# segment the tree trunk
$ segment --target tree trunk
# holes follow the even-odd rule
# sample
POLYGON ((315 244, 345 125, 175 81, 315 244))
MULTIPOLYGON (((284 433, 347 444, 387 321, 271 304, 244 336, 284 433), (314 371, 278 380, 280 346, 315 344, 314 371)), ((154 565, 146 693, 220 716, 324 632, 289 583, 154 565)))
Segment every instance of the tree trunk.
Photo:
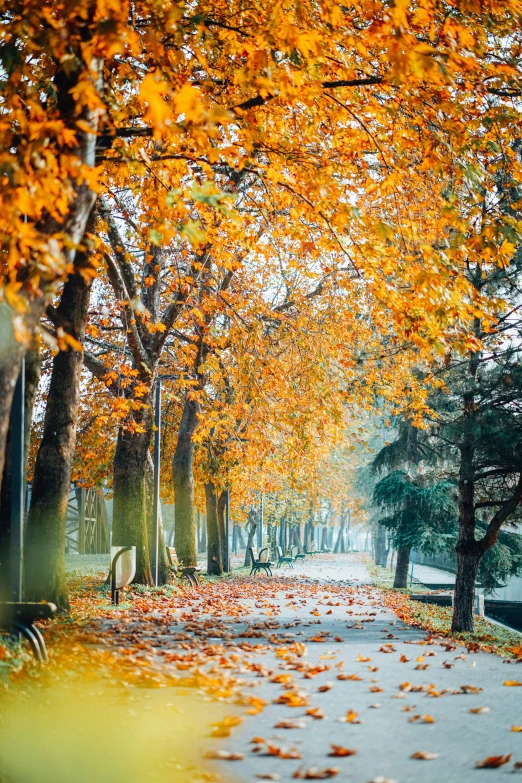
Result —
POLYGON ((283 516, 280 521, 279 538, 279 544, 281 548, 283 555, 286 555, 286 518, 283 516))
POLYGON ((257 522, 253 514, 251 512, 247 524, 248 536, 245 555, 244 567, 251 567, 252 563, 251 564, 250 548, 253 548, 257 529, 257 522))
POLYGON ((116 546, 136 546, 136 571, 134 583, 149 585, 153 584, 149 553, 146 494, 146 479, 147 463, 152 430, 152 396, 149 392, 147 399, 142 400, 148 406, 140 412, 140 425, 144 427, 145 432, 138 432, 121 427, 118 434, 113 466, 113 513, 112 544, 116 546))
POLYGON ((346 517, 343 512, 341 515, 339 531, 338 534, 334 549, 335 554, 341 553, 345 553, 346 549, 345 550, 344 536, 346 517))
POLYGON ((399 546, 397 550, 397 562, 393 587, 402 589, 407 587, 410 558, 411 548, 406 546, 399 546))
POLYGON ((227 556, 227 548, 229 544, 227 537, 225 513, 226 509, 226 491, 222 491, 218 498, 217 513, 219 537, 221 557, 221 561, 224 569, 226 569, 229 559, 227 556))
POLYGON ((473 631, 474 621, 474 612, 475 584, 480 558, 478 555, 467 555, 457 551, 457 567, 454 597, 454 606, 452 624, 452 631, 465 632, 473 631))
POLYGON ((246 547, 246 543, 244 539, 242 527, 238 524, 237 525, 237 530, 238 544, 240 549, 244 549, 246 547))
POLYGON ((213 482, 207 482, 205 486, 206 512, 207 544, 207 570, 208 574, 219 576, 223 575, 223 569, 218 522, 218 501, 213 482))
MULTIPOLYGON (((475 538, 476 523, 474 498, 475 480, 474 462, 475 450, 475 402, 474 387, 479 357, 478 353, 471 352, 468 368, 469 374, 469 386, 463 396, 463 435, 460 450, 459 489, 459 534, 456 548, 457 556, 457 575, 455 585, 452 630, 459 631, 473 631, 473 612, 474 586, 480 556, 475 538)), ((477 332, 477 321, 475 321, 475 332, 477 332)))
MULTIPOLYGON (((6 446, 6 454, 0 492, 0 600, 8 600, 9 562, 11 517, 11 502, 12 484, 11 461, 11 428, 9 428, 6 446)), ((26 352, 25 356, 24 391, 24 465, 27 463, 31 432, 32 415, 40 376, 40 351, 36 348, 26 352)))
MULTIPOLYGON (((150 558, 151 572, 155 555, 156 533, 156 521, 153 517, 154 469, 153 462, 149 451, 147 455, 145 487, 146 496, 146 512, 148 535, 148 546, 150 558)), ((159 512, 158 549, 158 586, 168 584, 171 579, 171 573, 166 552, 166 544, 161 503, 160 501, 158 512, 159 512)))
POLYGON ((192 566, 196 564, 197 560, 195 541, 194 508, 194 488, 193 465, 194 445, 192 439, 198 424, 199 405, 197 400, 191 398, 188 392, 184 405, 177 443, 172 465, 176 508, 175 541, 178 560, 182 566, 192 566))
POLYGON ((201 535, 199 543, 198 551, 201 553, 205 553, 207 550, 207 531, 206 518, 204 518, 202 523, 201 530, 201 535))
POLYGON ((377 566, 386 567, 386 528, 382 524, 378 523, 377 527, 375 545, 375 561, 377 566))
POLYGON ((300 522, 296 524, 297 532, 297 540, 296 542, 298 546, 300 554, 304 552, 304 531, 302 530, 302 526, 300 522))
MULTIPOLYGON (((75 450, 78 407, 80 394, 80 380, 83 362, 83 352, 70 348, 55 355, 46 409, 43 433, 36 460, 27 527, 27 543, 25 555, 25 580, 27 601, 47 600, 55 603, 62 609, 68 609, 68 603, 64 564, 66 519, 71 480, 71 471, 75 450)), ((63 323, 63 328, 78 342, 83 343, 86 325, 90 291, 90 277, 84 279, 78 268, 88 264, 87 253, 78 253, 75 265, 76 270, 66 282, 56 314, 58 321, 63 323)))

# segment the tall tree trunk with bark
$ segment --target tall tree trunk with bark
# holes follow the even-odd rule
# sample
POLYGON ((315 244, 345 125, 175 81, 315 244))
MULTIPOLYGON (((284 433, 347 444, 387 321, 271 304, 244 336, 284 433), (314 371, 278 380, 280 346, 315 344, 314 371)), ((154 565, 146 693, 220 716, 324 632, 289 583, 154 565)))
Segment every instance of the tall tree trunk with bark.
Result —
POLYGON ((341 513, 340 524, 337 538, 334 549, 334 553, 345 553, 346 550, 345 545, 344 536, 346 519, 346 515, 343 510, 341 513))
MULTIPOLYGON (((6 456, 0 492, 0 600, 8 600, 9 562, 11 519, 11 502, 12 484, 11 461, 11 427, 10 425, 6 447, 6 456)), ((24 388, 24 464, 27 464, 30 441, 32 416, 40 375, 40 355, 37 347, 26 352, 25 357, 24 388)))
POLYGON ((197 400, 191 398, 189 393, 185 400, 173 462, 173 478, 175 495, 176 511, 175 541, 178 560, 184 566, 194 566, 197 561, 197 555, 195 543, 193 458, 194 452, 193 436, 198 424, 199 405, 197 400))
POLYGON ((283 555, 286 555, 286 519, 284 515, 280 520, 279 537, 279 544, 281 548, 283 555))
POLYGON ((226 505, 226 491, 222 491, 218 498, 217 513, 219 536, 221 559, 223 565, 223 569, 226 569, 228 560, 227 557, 227 552, 228 544, 226 532, 226 521, 225 517, 226 505))
POLYGON ((257 521, 254 513, 251 511, 249 515, 246 528, 248 532, 248 536, 247 540, 244 564, 244 567, 251 567, 252 563, 250 553, 250 548, 254 547, 255 538, 257 529, 257 521))
MULTIPOLYGON (((475 380, 479 362, 479 352, 471 352, 468 364, 468 386, 463 396, 463 434, 460 449, 459 494, 459 534, 456 548, 457 556, 457 572, 454 595, 454 609, 452 623, 452 630, 464 632, 473 630, 473 615, 475 591, 475 581, 480 555, 475 537, 476 518, 475 513, 475 472, 474 468, 475 446, 475 380)), ((477 318, 475 324, 475 332, 479 331, 479 323, 477 318)))
MULTIPOLYGON (((46 409, 43 433, 36 460, 27 527, 27 539, 25 557, 25 592, 27 600, 39 601, 44 600, 55 602, 61 609, 68 609, 68 601, 64 565, 66 519, 71 479, 72 464, 76 445, 76 430, 83 356, 82 352, 70 348, 55 355, 46 409)), ((90 291, 90 277, 83 278, 81 268, 89 265, 87 254, 83 252, 76 257, 75 271, 65 284, 55 319, 78 343, 83 343, 86 325, 90 291)))
POLYGON ((478 554, 474 556, 457 551, 457 567, 455 584, 453 618, 452 619, 452 630, 463 632, 463 631, 473 631, 474 606, 475 594, 475 585, 480 558, 478 554))
POLYGON ((375 561, 378 566, 385 567, 386 565, 386 529, 383 524, 378 523, 377 525, 375 545, 375 561))
MULTIPOLYGON (((149 451, 147 455, 145 478, 146 513, 148 534, 148 547, 150 558, 151 572, 155 555, 156 535, 156 521, 153 517, 153 510, 154 504, 153 500, 154 486, 154 467, 152 458, 149 451)), ((166 544, 161 502, 158 511, 159 515, 158 534, 158 585, 164 585, 170 583, 171 573, 166 552, 166 544)))
POLYGON ((409 566, 411 551, 410 547, 404 546, 399 546, 397 550, 397 560, 394 580, 393 587, 396 588, 402 589, 407 587, 409 566))
POLYGON ((218 523, 218 500, 214 484, 208 481, 205 485, 206 513, 207 543, 207 570, 208 574, 219 576, 223 575, 223 566, 218 523))
POLYGON ((296 537, 295 542, 298 547, 299 553, 303 553, 304 549, 303 540, 303 534, 301 522, 296 522, 296 537))
POLYGON ((143 431, 138 432, 131 428, 121 427, 118 434, 113 466, 113 513, 112 544, 116 546, 136 546, 136 572, 133 583, 151 585, 153 582, 150 564, 149 541, 147 518, 146 485, 147 463, 152 430, 152 392, 141 400, 146 407, 133 413, 143 431))
POLYGON ((205 515, 202 521, 201 530, 201 534, 198 549, 198 553, 203 553, 207 551, 207 527, 205 515))
MULTIPOLYGON (((397 561, 394 582, 394 587, 399 588, 407 588, 408 573, 411 551, 411 547, 402 545, 397 548, 397 561)), ((407 450, 406 454, 408 461, 412 466, 418 463, 418 429, 410 422, 408 422, 407 445, 407 450)), ((414 501, 408 500, 406 503, 404 512, 407 516, 413 512, 413 507, 414 501)), ((384 548, 383 557, 386 550, 386 543, 384 540, 384 548)))

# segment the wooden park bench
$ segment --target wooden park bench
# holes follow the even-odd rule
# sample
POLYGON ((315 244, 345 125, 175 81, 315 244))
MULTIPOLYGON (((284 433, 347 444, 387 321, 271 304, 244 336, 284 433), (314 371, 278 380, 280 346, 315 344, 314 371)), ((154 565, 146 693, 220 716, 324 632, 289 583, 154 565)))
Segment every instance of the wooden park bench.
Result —
POLYGON ((255 575, 258 571, 263 570, 267 573, 272 576, 271 566, 275 564, 269 560, 269 551, 268 547, 262 548, 260 551, 257 560, 254 555, 253 548, 249 546, 249 550, 252 566, 250 575, 255 575))
POLYGON ((56 605, 52 603, 40 603, 6 602, 0 604, 0 629, 9 630, 13 635, 21 634, 29 643, 36 660, 40 663, 48 662, 48 657, 44 639, 40 631, 33 623, 39 619, 49 619, 56 613, 57 609, 56 605))
POLYGON ((201 570, 198 566, 182 567, 179 566, 176 561, 176 552, 175 548, 166 546, 166 552, 170 570, 177 576, 182 579, 186 579, 192 586, 199 586, 198 572, 201 570))

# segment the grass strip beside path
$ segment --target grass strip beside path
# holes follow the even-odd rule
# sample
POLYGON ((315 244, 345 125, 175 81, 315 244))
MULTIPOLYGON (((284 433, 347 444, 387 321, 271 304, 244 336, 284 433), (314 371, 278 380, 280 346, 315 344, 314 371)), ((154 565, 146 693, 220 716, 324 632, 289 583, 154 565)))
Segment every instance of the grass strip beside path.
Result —
POLYGON ((424 602, 412 600, 411 593, 431 592, 422 585, 414 584, 412 589, 393 589, 393 574, 390 570, 374 565, 370 561, 367 565, 373 580, 382 595, 384 604, 396 614, 401 620, 410 625, 449 639, 472 650, 480 650, 492 653, 509 659, 522 660, 522 634, 493 622, 486 618, 475 617, 475 630, 470 633, 456 633, 451 630, 452 608, 424 602))

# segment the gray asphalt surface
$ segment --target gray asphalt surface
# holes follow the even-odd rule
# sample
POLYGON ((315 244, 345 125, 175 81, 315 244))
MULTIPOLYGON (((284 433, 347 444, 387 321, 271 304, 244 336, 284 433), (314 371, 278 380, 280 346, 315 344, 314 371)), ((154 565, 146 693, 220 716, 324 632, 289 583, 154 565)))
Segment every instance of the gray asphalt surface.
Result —
MULTIPOLYGON (((332 780, 364 783, 386 779, 404 783, 460 782, 508 779, 514 772, 514 762, 522 761, 522 733, 511 732, 512 725, 522 725, 522 687, 506 687, 504 680, 522 680, 522 667, 486 653, 467 654, 465 648, 447 649, 446 643, 426 643, 427 635, 400 622, 375 596, 366 567, 352 555, 341 561, 308 560, 304 566, 282 572, 289 581, 289 593, 279 592, 271 598, 269 609, 259 601, 258 621, 266 621, 275 612, 280 634, 286 633, 288 642, 305 642, 307 652, 300 660, 308 671, 295 671, 295 657, 276 656, 274 646, 250 657, 260 665, 262 672, 243 672, 253 694, 269 703, 261 712, 246 719, 228 738, 210 741, 213 749, 244 753, 244 760, 213 762, 213 767, 225 781, 255 781, 268 774, 282 783, 293 780, 298 769, 338 767, 340 771, 332 780), (269 678, 285 673, 290 675, 308 705, 292 707, 274 701, 289 690, 288 684, 273 682, 269 678), (322 585, 319 594, 303 602, 298 590, 291 600, 293 579, 302 580, 302 574, 322 585), (477 769, 475 763, 490 756, 513 754, 510 762, 497 769, 477 769), (266 754, 267 744, 300 751, 303 759, 284 759, 266 754), (358 751, 349 757, 333 758, 328 755, 333 744, 358 751), (346 600, 329 592, 333 586, 357 589, 346 600), (303 728, 282 729, 274 727, 280 720, 298 720, 303 728), (439 755, 431 760, 411 759, 412 754, 420 751, 439 755), (305 713, 308 708, 320 708, 325 717, 317 720, 305 713), (339 722, 349 710, 357 713, 356 722, 339 722), (328 668, 312 677, 305 677, 315 665, 328 668), (360 680, 338 679, 338 674, 359 675, 360 680), (309 637, 323 635, 326 642, 313 642, 309 637), (254 736, 262 738, 266 743, 250 743, 254 736), (476 715, 469 710, 487 708, 476 715)), ((256 616, 248 616, 249 627, 256 624, 256 616)))

